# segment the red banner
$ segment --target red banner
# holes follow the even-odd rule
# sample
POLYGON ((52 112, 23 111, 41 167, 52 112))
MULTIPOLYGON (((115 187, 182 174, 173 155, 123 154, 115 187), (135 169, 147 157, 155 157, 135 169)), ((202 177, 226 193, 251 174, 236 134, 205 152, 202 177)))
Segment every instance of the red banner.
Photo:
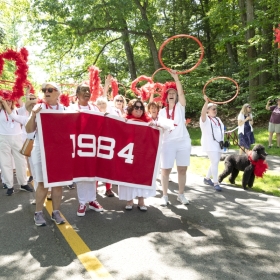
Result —
POLYGON ((126 121, 121 118, 97 112, 75 112, 42 110, 39 115, 38 120, 38 130, 40 143, 45 187, 71 184, 72 181, 92 181, 96 180, 109 182, 115 184, 145 188, 155 187, 155 183, 159 167, 159 154, 161 146, 161 142, 162 132, 157 128, 149 127, 146 123, 134 121, 126 121))

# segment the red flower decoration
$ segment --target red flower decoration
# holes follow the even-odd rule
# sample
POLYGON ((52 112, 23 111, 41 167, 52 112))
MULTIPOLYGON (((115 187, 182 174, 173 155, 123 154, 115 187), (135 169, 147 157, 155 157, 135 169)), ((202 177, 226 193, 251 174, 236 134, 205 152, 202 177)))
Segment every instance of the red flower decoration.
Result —
POLYGON ((164 85, 163 89, 162 102, 165 104, 166 103, 167 95, 169 89, 175 89, 177 92, 177 87, 175 82, 166 82, 164 85))
POLYGON ((66 107, 68 107, 70 103, 69 95, 67 94, 61 94, 60 97, 60 103, 66 107))
POLYGON ((135 86, 141 81, 146 81, 151 84, 153 84, 153 80, 149 77, 142 75, 137 78, 131 83, 131 89, 137 96, 141 97, 142 100, 146 100, 150 97, 151 93, 149 86, 148 84, 145 88, 145 86, 143 86, 139 89, 135 86))
POLYGON ((90 66, 88 70, 89 70, 89 84, 91 95, 91 101, 95 101, 103 92, 103 88, 101 84, 101 80, 99 76, 99 74, 101 71, 98 67, 94 66, 90 66))
MULTIPOLYGON (((0 55, 0 75, 2 74, 4 66, 4 59, 9 60, 14 60, 16 65, 16 69, 15 74, 16 78, 12 91, 5 91, 7 92, 11 95, 10 99, 14 100, 18 99, 24 95, 23 86, 27 78, 27 73, 28 69, 27 60, 28 53, 26 49, 24 48, 19 52, 9 49, 0 55)), ((0 90, 0 93, 4 91, 0 90)))

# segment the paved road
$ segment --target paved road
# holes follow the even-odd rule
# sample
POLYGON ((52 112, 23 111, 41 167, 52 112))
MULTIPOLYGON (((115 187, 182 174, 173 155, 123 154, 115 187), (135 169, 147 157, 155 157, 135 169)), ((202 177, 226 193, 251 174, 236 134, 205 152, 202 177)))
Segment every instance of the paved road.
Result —
MULTIPOLYGON (((88 209, 85 217, 76 217, 77 204, 76 190, 68 190, 65 186, 63 194, 62 212, 71 226, 115 280, 132 280, 223 279, 259 279, 280 280, 280 198, 244 190, 224 184, 222 193, 215 192, 213 188, 203 185, 201 177, 188 173, 186 193, 191 202, 188 206, 181 205, 176 201, 177 189, 177 170, 173 170, 171 177, 169 199, 171 203, 166 207, 159 206, 161 194, 160 188, 155 198, 149 198, 146 203, 150 206, 147 213, 140 212, 136 207, 130 212, 124 210, 124 203, 116 198, 108 198, 104 196, 105 186, 100 186, 98 190, 98 200, 106 210, 101 214, 88 209)), ((73 251, 56 225, 51 220, 46 210, 45 213, 48 223, 46 227, 36 227, 33 222, 34 205, 30 205, 34 194, 18 191, 19 186, 15 186, 17 192, 11 197, 5 196, 5 190, 0 191, 0 230, 1 234, 0 253, 0 279, 55 279, 101 279, 89 273, 73 251)), ((72 242, 80 244, 75 238, 72 242)), ((112 188, 117 193, 117 186, 112 188)))

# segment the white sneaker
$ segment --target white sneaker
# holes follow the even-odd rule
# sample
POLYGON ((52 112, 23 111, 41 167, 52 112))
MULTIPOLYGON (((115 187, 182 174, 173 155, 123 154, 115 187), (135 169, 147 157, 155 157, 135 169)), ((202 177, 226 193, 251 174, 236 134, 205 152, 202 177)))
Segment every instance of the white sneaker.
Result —
POLYGON ((168 196, 167 195, 163 195, 161 199, 161 204, 159 205, 166 206, 167 206, 168 202, 168 196))
POLYGON ((178 201, 185 205, 189 204, 189 202, 184 195, 185 194, 179 194, 177 198, 178 201))

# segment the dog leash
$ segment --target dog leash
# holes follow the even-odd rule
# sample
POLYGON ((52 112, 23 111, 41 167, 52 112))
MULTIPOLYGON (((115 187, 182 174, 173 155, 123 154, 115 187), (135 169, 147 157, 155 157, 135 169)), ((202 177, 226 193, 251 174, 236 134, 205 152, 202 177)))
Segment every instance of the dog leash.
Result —
MULTIPOLYGON (((227 139, 229 139, 227 140, 232 139, 232 143, 235 145, 236 145, 246 154, 247 154, 246 150, 242 147, 239 145, 238 140, 238 136, 236 130, 238 129, 238 125, 237 127, 229 131, 225 131, 225 134, 227 134, 227 139)), ((250 151, 249 149, 248 151, 250 151)))

